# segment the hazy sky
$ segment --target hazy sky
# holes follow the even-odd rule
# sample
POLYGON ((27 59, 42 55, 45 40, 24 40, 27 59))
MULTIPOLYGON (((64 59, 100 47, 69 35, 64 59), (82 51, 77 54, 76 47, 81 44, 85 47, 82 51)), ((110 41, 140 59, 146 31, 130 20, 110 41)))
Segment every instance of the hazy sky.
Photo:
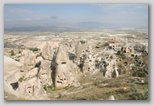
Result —
POLYGON ((124 27, 148 27, 148 5, 146 4, 5 4, 4 9, 4 24, 5 28, 17 27, 38 26, 52 26, 56 25, 63 26, 75 25, 79 23, 86 22, 102 23, 124 27))

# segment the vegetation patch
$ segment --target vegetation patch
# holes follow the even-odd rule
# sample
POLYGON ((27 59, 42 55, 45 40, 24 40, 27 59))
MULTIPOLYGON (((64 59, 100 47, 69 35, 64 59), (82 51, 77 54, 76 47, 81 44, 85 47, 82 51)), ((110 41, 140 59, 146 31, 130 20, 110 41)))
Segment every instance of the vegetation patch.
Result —
POLYGON ((42 57, 42 53, 40 53, 36 55, 36 58, 40 57, 41 55, 42 57))
POLYGON ((30 48, 28 49, 34 52, 39 51, 39 49, 37 48, 30 48))
POLYGON ((80 41, 81 44, 85 44, 87 42, 83 40, 80 41))
POLYGON ((20 77, 18 81, 21 82, 23 81, 23 77, 20 77))
POLYGON ((11 56, 14 56, 15 55, 14 50, 11 50, 11 56))
POLYGON ((43 88, 46 92, 47 90, 47 86, 45 85, 44 84, 43 88))
POLYGON ((21 54, 21 51, 19 51, 18 54, 21 54))
POLYGON ((133 83, 131 90, 131 94, 129 96, 131 101, 132 100, 147 100, 148 98, 148 90, 146 90, 143 92, 142 93, 138 91, 138 89, 136 85, 134 84, 133 83))
POLYGON ((116 55, 123 59, 126 59, 126 55, 123 53, 118 53, 120 52, 114 54, 116 54, 116 55))

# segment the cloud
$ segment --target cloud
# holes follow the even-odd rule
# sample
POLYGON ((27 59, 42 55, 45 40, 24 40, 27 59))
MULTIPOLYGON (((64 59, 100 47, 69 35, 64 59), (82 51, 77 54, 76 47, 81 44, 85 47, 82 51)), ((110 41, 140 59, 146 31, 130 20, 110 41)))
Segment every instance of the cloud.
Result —
POLYGON ((135 8, 144 9, 148 7, 148 5, 147 5, 140 5, 135 8))
POLYGON ((4 21, 13 21, 10 19, 4 19, 4 21))
POLYGON ((6 11, 16 13, 31 13, 33 11, 26 9, 19 8, 13 7, 11 7, 5 6, 6 11))
POLYGON ((146 4, 96 4, 94 5, 102 9, 103 10, 109 10, 107 11, 112 10, 119 10, 128 9, 126 10, 139 9, 146 8, 149 6, 146 4))
POLYGON ((54 20, 60 18, 57 16, 53 16, 49 18, 52 19, 54 20))
POLYGON ((133 11, 126 11, 122 10, 124 11, 119 11, 120 15, 135 15, 137 13, 133 11))
POLYGON ((26 21, 37 20, 41 20, 41 18, 26 18, 22 20, 26 21))
POLYGON ((34 19, 31 18, 27 18, 23 20, 30 21, 34 19))

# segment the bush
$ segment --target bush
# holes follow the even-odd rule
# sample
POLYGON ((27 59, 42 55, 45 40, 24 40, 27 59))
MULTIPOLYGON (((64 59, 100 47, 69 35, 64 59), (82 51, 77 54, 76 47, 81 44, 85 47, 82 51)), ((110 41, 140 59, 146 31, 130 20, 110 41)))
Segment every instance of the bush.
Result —
POLYGON ((148 91, 144 91, 144 93, 142 93, 138 92, 137 87, 135 84, 133 84, 131 89, 130 100, 147 100, 148 98, 148 91))
POLYGON ((43 89, 46 91, 50 89, 54 89, 53 86, 45 85, 44 84, 43 89))
POLYGON ((42 57, 42 53, 40 53, 36 55, 36 58, 40 57, 41 55, 42 57))
POLYGON ((23 80, 22 76, 21 79, 20 77, 18 81, 20 82, 24 81, 23 80))
POLYGON ((47 86, 45 85, 44 84, 43 88, 46 92, 47 90, 47 86))
POLYGON ((15 55, 14 50, 11 50, 11 56, 14 56, 15 55))
POLYGON ((83 40, 79 41, 81 42, 81 44, 87 43, 83 40))
POLYGON ((116 55, 123 59, 126 59, 126 55, 123 53, 115 53, 116 55))
POLYGON ((59 94, 57 98, 59 98, 59 100, 62 96, 62 95, 59 91, 59 94))
POLYGON ((17 53, 20 54, 22 52, 20 51, 17 53))
POLYGON ((40 50, 37 48, 31 48, 28 50, 30 50, 34 52, 40 50))
POLYGON ((76 55, 72 53, 68 52, 68 55, 70 60, 74 60, 76 57, 76 55))
POLYGON ((123 52, 121 55, 122 60, 123 59, 127 58, 126 57, 126 56, 123 52))

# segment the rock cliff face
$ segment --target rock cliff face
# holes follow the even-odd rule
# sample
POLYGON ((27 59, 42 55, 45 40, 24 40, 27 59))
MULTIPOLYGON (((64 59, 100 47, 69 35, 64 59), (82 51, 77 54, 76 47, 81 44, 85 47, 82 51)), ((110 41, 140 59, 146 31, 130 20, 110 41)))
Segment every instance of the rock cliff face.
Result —
POLYGON ((75 59, 77 64, 79 68, 82 73, 85 73, 89 71, 94 71, 95 69, 95 64, 94 66, 95 62, 95 57, 91 48, 88 43, 88 42, 83 44, 80 42, 79 41, 77 45, 76 46, 75 52, 76 50, 75 55, 76 53, 76 59, 75 59))
POLYGON ((77 84, 77 80, 79 76, 78 75, 76 63, 75 65, 71 60, 70 62, 69 57, 66 47, 62 44, 60 44, 60 45, 57 52, 56 59, 57 60, 55 60, 57 64, 56 72, 55 76, 56 74, 56 86, 59 87, 72 86, 77 84))
POLYGON ((117 59, 116 55, 109 52, 106 52, 104 49, 104 51, 101 58, 97 58, 95 62, 95 64, 96 68, 102 72, 104 77, 109 78, 114 78, 119 76, 118 68, 117 63, 117 59))
MULTIPOLYGON (((41 76, 40 80, 38 77, 37 79, 38 70, 39 70, 38 68, 34 68, 28 71, 29 72, 25 71, 23 73, 22 69, 26 70, 27 69, 23 68, 22 64, 6 56, 4 56, 4 74, 4 87, 5 91, 11 94, 13 94, 18 97, 21 97, 25 99, 47 99, 47 97, 46 93, 43 88, 43 85, 47 83, 48 82, 43 82, 43 78, 41 76), (39 96, 40 94, 41 98, 39 96)), ((41 73, 40 75, 42 75, 41 73)), ((24 52, 25 54, 25 51, 24 52)))

